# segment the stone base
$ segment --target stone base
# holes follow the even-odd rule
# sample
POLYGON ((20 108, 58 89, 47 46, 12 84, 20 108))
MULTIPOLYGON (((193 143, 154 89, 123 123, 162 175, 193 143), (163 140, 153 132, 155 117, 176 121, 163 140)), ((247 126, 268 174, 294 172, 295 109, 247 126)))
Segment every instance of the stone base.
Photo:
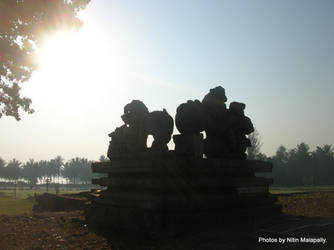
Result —
POLYGON ((197 158, 202 158, 203 156, 204 151, 203 146, 203 134, 199 133, 197 134, 192 134, 186 135, 188 134, 175 135, 173 136, 173 140, 175 144, 175 153, 180 156, 189 156, 197 158))
POLYGON ((175 234, 185 231, 200 229, 205 226, 228 225, 237 221, 241 223, 248 221, 260 220, 280 214, 281 207, 274 204, 275 200, 269 195, 268 186, 273 180, 255 176, 255 172, 271 172, 272 167, 270 163, 258 161, 209 159, 200 159, 178 156, 169 151, 167 155, 158 155, 147 153, 132 155, 132 157, 121 157, 108 162, 92 164, 92 171, 99 173, 107 173, 108 177, 93 180, 93 184, 97 184, 107 187, 107 190, 101 192, 100 196, 95 198, 86 211, 86 217, 89 224, 106 227, 113 227, 144 232, 151 234, 175 234))
POLYGON ((264 204, 260 206, 254 207, 244 204, 242 207, 241 204, 228 207, 224 209, 210 210, 169 211, 161 210, 140 209, 135 207, 120 207, 110 204, 101 203, 97 201, 93 201, 86 212, 86 218, 89 225, 105 228, 116 228, 144 233, 152 236, 156 236, 161 234, 165 235, 173 235, 186 232, 198 231, 202 231, 206 228, 224 227, 228 228, 232 223, 243 225, 248 227, 256 224, 265 223, 273 218, 281 216, 281 207, 270 203, 264 204))

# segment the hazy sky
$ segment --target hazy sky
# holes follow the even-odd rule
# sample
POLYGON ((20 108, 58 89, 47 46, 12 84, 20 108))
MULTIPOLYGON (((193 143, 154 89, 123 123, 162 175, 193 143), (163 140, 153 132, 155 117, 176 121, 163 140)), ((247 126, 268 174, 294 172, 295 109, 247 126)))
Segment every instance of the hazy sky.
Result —
POLYGON ((262 151, 268 155, 273 155, 281 144, 291 149, 301 142, 307 142, 312 148, 326 144, 334 144, 334 119, 332 110, 334 102, 334 2, 330 0, 312 1, 303 0, 261 1, 212 0, 206 1, 159 1, 153 0, 127 1, 93 0, 82 15, 84 25, 78 33, 52 38, 41 52, 41 69, 35 72, 29 82, 23 85, 23 94, 33 99, 33 108, 37 111, 32 115, 22 114, 22 120, 18 122, 11 117, 0 118, 0 156, 7 161, 13 158, 25 161, 30 158, 47 160, 61 154, 66 160, 77 156, 95 160, 107 151, 109 139, 108 134, 123 123, 120 118, 124 105, 134 99, 141 99, 151 111, 166 109, 174 117, 178 105, 190 99, 202 99, 209 89, 219 85, 224 86, 229 102, 238 101, 246 103, 246 115, 250 117, 261 135, 263 144, 262 151))

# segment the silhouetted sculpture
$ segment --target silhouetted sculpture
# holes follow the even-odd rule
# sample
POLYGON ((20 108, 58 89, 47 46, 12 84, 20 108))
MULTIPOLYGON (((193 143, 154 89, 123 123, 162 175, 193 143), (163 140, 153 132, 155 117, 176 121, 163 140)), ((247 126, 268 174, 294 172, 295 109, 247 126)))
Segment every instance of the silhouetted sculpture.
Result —
POLYGON ((175 124, 180 133, 185 134, 201 133, 204 129, 203 108, 201 102, 198 100, 193 101, 189 100, 188 99, 187 103, 183 103, 178 106, 176 113, 175 120, 175 124))
POLYGON ((155 151, 168 151, 167 143, 170 141, 172 133, 173 133, 174 123, 173 119, 164 108, 163 111, 154 111, 149 113, 146 121, 146 125, 147 133, 150 135, 152 135, 154 140, 152 144, 151 149, 155 151))
POLYGON ((108 151, 109 162, 100 162, 92 164, 92 172, 97 173, 107 173, 109 176, 91 180, 91 183, 107 187, 91 201, 91 206, 84 210, 88 224, 135 230, 145 233, 163 235, 186 232, 195 228, 201 230, 216 223, 227 225, 226 230, 230 229, 230 224, 237 222, 238 224, 254 218, 264 218, 269 214, 273 214, 282 209, 274 204, 274 199, 266 199, 269 193, 268 187, 272 180, 261 177, 256 177, 254 173, 271 172, 272 164, 256 160, 246 160, 245 150, 250 144, 247 134, 251 133, 254 129, 250 119, 244 115, 245 104, 237 102, 232 102, 227 109, 225 90, 220 86, 210 90, 201 102, 197 100, 180 104, 176 110, 175 123, 181 134, 174 135, 175 150, 167 153, 167 145, 173 131, 173 119, 166 110, 149 112, 144 103, 138 100, 134 100, 125 106, 122 118, 125 124, 117 128, 110 134, 111 140, 108 151), (148 135, 153 135, 154 142, 149 150, 146 145, 148 135), (202 130, 206 132, 206 139, 203 140, 202 130), (211 159, 202 158, 205 152, 206 157, 211 159))
POLYGON ((246 106, 244 103, 232 102, 229 106, 229 113, 230 119, 232 126, 230 138, 232 139, 230 142, 230 147, 232 158, 238 158, 245 159, 248 157, 245 153, 246 149, 251 146, 251 142, 246 136, 254 131, 253 125, 250 119, 244 115, 244 110, 246 106))
POLYGON ((202 102, 204 112, 205 128, 206 138, 204 142, 204 151, 205 155, 209 158, 228 158, 230 152, 229 147, 229 143, 231 134, 229 130, 231 129, 231 120, 230 122, 228 111, 225 104, 227 100, 224 88, 219 86, 211 90, 203 99, 202 102))
POLYGON ((177 128, 181 133, 181 135, 174 135, 173 138, 175 144, 175 148, 176 154, 186 156, 190 156, 198 158, 203 158, 203 136, 200 132, 204 130, 205 121, 203 118, 203 108, 201 102, 198 100, 192 101, 188 99, 187 103, 183 103, 178 106, 176 113, 175 119, 175 123, 177 128))
POLYGON ((152 135, 154 139, 151 149, 155 151, 167 151, 168 149, 167 144, 170 140, 173 129, 173 118, 168 114, 166 110, 149 112, 147 108, 143 102, 139 100, 135 100, 124 106, 124 113, 121 117, 125 124, 115 129, 116 130, 108 135, 112 138, 111 139, 107 154, 110 159, 112 155, 116 155, 134 152, 144 152, 147 148, 146 144, 148 135, 152 135))
MULTIPOLYGON (((245 104, 237 102, 232 102, 227 110, 226 105, 227 98, 225 94, 225 89, 220 86, 210 89, 201 102, 198 100, 193 101, 189 100, 185 103, 180 104, 177 109, 175 119, 176 126, 181 134, 173 136, 176 154, 186 156, 198 158, 203 158, 203 153, 209 158, 247 159, 245 152, 247 147, 251 146, 250 141, 246 136, 255 130, 250 119, 244 115, 245 104), (203 143, 203 138, 202 131, 206 132, 206 138, 203 143)), ((150 149, 152 151, 164 152, 168 151, 167 143, 170 141, 174 126, 172 117, 168 114, 166 110, 149 112, 144 103, 138 100, 134 100, 124 107, 124 113, 121 117, 125 124, 109 134, 111 141, 108 150, 108 158, 109 156, 135 152, 142 152, 147 150, 146 144, 148 135, 152 135, 154 140, 150 149)))
POLYGON ((189 156, 202 157, 203 151, 208 158, 246 159, 247 155, 245 153, 247 147, 250 146, 250 142, 246 135, 254 131, 252 123, 250 119, 244 115, 245 104, 236 102, 231 103, 229 109, 226 108, 226 104, 227 98, 225 94, 225 89, 219 86, 210 90, 205 96, 201 102, 197 100, 181 104, 177 109, 175 120, 176 127, 182 134, 173 136, 176 154, 180 155, 189 156), (204 129, 206 136, 204 143, 204 151, 203 148, 203 137, 201 133, 204 129))

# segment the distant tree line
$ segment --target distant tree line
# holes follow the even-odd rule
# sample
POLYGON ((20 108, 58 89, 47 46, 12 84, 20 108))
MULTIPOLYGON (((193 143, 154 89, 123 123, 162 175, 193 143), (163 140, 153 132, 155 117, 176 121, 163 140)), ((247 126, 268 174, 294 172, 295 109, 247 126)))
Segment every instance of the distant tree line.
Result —
POLYGON ((255 159, 269 161, 273 163, 272 177, 273 177, 275 186, 300 186, 315 185, 313 186, 322 185, 334 185, 334 148, 330 145, 326 144, 322 146, 318 146, 314 151, 310 151, 310 146, 303 142, 299 144, 294 148, 289 150, 284 146, 281 145, 277 150, 275 156, 268 157, 264 154, 260 152, 261 145, 262 145, 259 133, 255 130, 249 137, 253 146, 247 149, 248 159, 255 159))
POLYGON ((318 146, 314 151, 310 151, 309 146, 305 143, 299 143, 296 148, 288 150, 283 146, 280 146, 274 156, 268 158, 267 160, 273 162, 273 171, 274 185, 281 186, 296 186, 315 185, 313 186, 322 185, 334 185, 334 151, 332 146, 327 144, 320 147, 318 146))
MULTIPOLYGON (((4 181, 13 183, 22 180, 28 183, 32 186, 34 186, 38 183, 45 183, 47 180, 51 182, 57 182, 61 178, 65 178, 69 183, 74 184, 90 184, 93 176, 91 169, 91 164, 92 162, 85 158, 81 158, 77 157, 69 160, 66 163, 60 155, 50 160, 46 160, 36 161, 32 159, 24 163, 19 161, 14 158, 7 163, 2 159, 0 157, 0 178, 4 181)), ((99 160, 103 161, 108 160, 102 155, 99 160)))
MULTIPOLYGON (((274 178, 274 186, 281 186, 334 185, 334 149, 332 145, 325 145, 316 147, 315 151, 310 151, 310 147, 304 142, 299 144, 294 148, 289 150, 284 146, 280 146, 277 150, 275 155, 269 157, 259 151, 262 145, 259 133, 257 131, 249 136, 253 146, 248 149, 248 158, 269 161, 273 163, 272 177, 274 178)), ((45 183, 48 178, 52 182, 57 182, 57 178, 66 178, 70 184, 90 184, 93 176, 91 169, 91 161, 85 158, 76 157, 66 162, 60 155, 48 161, 44 160, 38 161, 31 159, 25 163, 22 163, 16 159, 12 159, 7 163, 0 157, 0 179, 13 183, 19 180, 24 180, 32 186, 34 186, 38 183, 45 183)), ((109 161, 106 157, 102 155, 99 160, 102 161, 109 161)))
MULTIPOLYGON (((268 161, 273 163, 273 170, 271 176, 274 180, 274 186, 305 186, 334 185, 334 149, 332 145, 326 144, 322 146, 317 146, 314 151, 310 151, 309 145, 304 142, 299 144, 294 148, 289 150, 283 145, 279 146, 275 155, 268 157, 260 151, 262 145, 260 133, 256 130, 248 136, 251 142, 252 146, 247 149, 248 158, 268 161)), ((266 174, 265 176, 270 176, 266 174)))

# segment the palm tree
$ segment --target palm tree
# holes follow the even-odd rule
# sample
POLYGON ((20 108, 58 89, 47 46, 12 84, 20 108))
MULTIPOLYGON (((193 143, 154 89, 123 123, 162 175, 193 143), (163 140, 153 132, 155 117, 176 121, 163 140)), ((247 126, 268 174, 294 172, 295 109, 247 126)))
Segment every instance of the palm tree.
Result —
POLYGON ((38 178, 42 177, 41 176, 41 172, 40 165, 32 159, 28 159, 30 160, 23 165, 22 173, 22 177, 27 180, 28 180, 31 186, 31 188, 36 185, 37 181, 38 183, 38 178))
POLYGON ((91 183, 92 177, 91 164, 92 162, 87 160, 86 158, 81 158, 80 161, 80 165, 79 176, 80 180, 86 184, 91 183))
POLYGON ((15 158, 11 160, 4 169, 5 174, 5 178, 16 182, 19 178, 21 175, 21 167, 20 169, 21 162, 17 160, 15 158))
POLYGON ((50 162, 50 166, 52 169, 52 173, 55 173, 58 178, 58 182, 59 184, 59 179, 63 165, 64 165, 64 159, 59 155, 53 159, 52 158, 50 162))
POLYGON ((68 179, 74 184, 75 184, 77 179, 79 175, 79 167, 78 167, 80 164, 80 158, 76 157, 65 163, 62 173, 63 177, 67 178, 68 179))
POLYGON ((43 182, 49 175, 49 162, 44 160, 42 160, 38 162, 38 165, 40 169, 41 173, 41 178, 43 182))

